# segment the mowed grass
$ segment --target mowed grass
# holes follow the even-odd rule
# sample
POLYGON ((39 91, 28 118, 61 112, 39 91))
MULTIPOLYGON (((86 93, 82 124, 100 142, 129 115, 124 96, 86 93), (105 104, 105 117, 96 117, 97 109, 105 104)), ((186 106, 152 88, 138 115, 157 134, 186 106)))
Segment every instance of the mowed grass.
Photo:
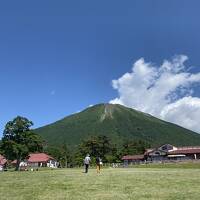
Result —
POLYGON ((103 169, 101 174, 97 176, 95 169, 90 169, 88 174, 82 173, 83 169, 69 169, 49 170, 30 172, 6 172, 0 173, 0 199, 3 200, 45 200, 105 200, 126 200, 130 199, 143 200, 180 200, 193 200, 191 199, 200 200, 200 168, 185 168, 187 169, 179 168, 152 168, 127 168, 103 169))

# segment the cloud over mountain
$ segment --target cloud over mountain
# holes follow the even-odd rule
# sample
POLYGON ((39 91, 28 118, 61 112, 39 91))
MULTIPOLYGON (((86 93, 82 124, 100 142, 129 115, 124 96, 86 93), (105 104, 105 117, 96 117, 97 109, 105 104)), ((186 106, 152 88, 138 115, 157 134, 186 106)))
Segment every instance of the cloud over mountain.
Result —
POLYGON ((152 63, 145 62, 144 58, 141 58, 133 64, 132 71, 126 73, 116 80, 112 80, 112 87, 118 91, 119 96, 109 102, 114 104, 116 103, 128 106, 153 115, 162 119, 175 123, 192 130, 200 133, 200 125, 198 121, 200 117, 200 97, 193 97, 193 86, 200 83, 200 73, 194 73, 190 72, 190 68, 185 66, 185 61, 189 58, 184 55, 178 55, 169 60, 164 60, 161 66, 157 66, 152 63))

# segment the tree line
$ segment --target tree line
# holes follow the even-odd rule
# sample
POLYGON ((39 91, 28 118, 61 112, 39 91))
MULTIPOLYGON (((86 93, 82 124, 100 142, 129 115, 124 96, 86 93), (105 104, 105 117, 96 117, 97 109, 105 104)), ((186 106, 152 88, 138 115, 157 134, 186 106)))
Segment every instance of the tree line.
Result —
POLYGON ((94 163, 97 156, 101 158, 104 163, 116 163, 121 162, 122 155, 130 155, 143 154, 146 148, 148 148, 151 146, 145 142, 140 140, 128 141, 124 141, 121 147, 117 147, 110 139, 110 138, 104 135, 100 135, 91 137, 84 140, 73 150, 69 149, 69 148, 65 142, 61 145, 57 146, 50 145, 47 143, 37 134, 30 128, 33 126, 33 122, 24 117, 19 116, 12 120, 7 123, 3 132, 3 136, 0 145, 0 153, 4 155, 8 160, 17 160, 16 170, 19 170, 19 165, 22 160, 26 159, 29 153, 40 152, 44 152, 50 155, 56 159, 60 163, 60 167, 70 167, 81 166, 83 163, 83 158, 89 153, 94 163))

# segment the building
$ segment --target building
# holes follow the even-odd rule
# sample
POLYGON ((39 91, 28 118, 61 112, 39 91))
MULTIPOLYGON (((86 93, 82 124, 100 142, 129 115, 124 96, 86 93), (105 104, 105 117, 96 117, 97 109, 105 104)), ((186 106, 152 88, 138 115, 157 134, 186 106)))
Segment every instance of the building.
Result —
MULTIPOLYGON (((31 153, 25 160, 20 162, 20 168, 24 168, 31 167, 33 168, 44 167, 57 168, 59 163, 52 157, 49 155, 45 153, 31 153)), ((14 165, 16 165, 16 160, 15 160, 11 163, 14 165)))
POLYGON ((57 168, 58 166, 58 162, 52 157, 47 154, 43 153, 33 153, 31 154, 30 154, 28 159, 27 162, 28 166, 33 167, 46 167, 57 168))
POLYGON ((172 145, 168 144, 165 144, 160 147, 146 150, 145 155, 147 161, 160 161, 179 160, 193 160, 200 159, 200 146, 196 146, 180 147, 176 147, 172 145))
POLYGON ((4 156, 0 155, 0 171, 3 171, 4 168, 6 168, 7 162, 6 158, 4 156))
POLYGON ((138 164, 144 161, 144 155, 143 154, 141 155, 127 155, 122 157, 122 159, 125 165, 134 164, 138 164))
POLYGON ((147 149, 144 154, 145 155, 133 155, 123 156, 122 159, 124 162, 124 164, 137 163, 141 163, 142 161, 149 162, 160 162, 175 161, 194 160, 200 160, 200 146, 196 146, 180 147, 176 147, 170 144, 166 144, 159 147, 151 149, 147 149))

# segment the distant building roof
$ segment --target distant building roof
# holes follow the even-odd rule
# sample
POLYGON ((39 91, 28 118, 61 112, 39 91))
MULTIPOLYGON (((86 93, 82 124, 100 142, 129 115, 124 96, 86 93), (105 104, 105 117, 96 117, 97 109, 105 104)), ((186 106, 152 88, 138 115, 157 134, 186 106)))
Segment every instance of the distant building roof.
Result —
POLYGON ((167 153, 170 155, 179 154, 195 154, 200 153, 200 148, 184 148, 186 149, 182 148, 184 149, 178 149, 167 153))
MULTIPOLYGON (((200 146, 184 146, 186 147, 182 146, 184 147, 174 147, 174 149, 168 150, 165 152, 170 155, 181 154, 191 154, 200 153, 200 146)), ((163 145, 159 148, 149 149, 147 149, 144 155, 149 155, 153 152, 157 150, 161 150, 163 146, 164 147, 167 146, 173 146, 169 144, 165 144, 167 145, 163 145)))
POLYGON ((190 154, 200 154, 200 146, 190 146, 176 147, 169 144, 165 144, 167 145, 163 145, 160 147, 156 148, 146 149, 144 155, 127 155, 122 157, 122 160, 143 160, 144 158, 144 156, 152 156, 153 153, 157 151, 162 152, 164 152, 166 156, 168 155, 172 155, 167 157, 180 157, 180 155, 183 156, 190 154), (162 150, 165 149, 167 150, 162 150), (165 148, 162 148, 163 147, 165 148), (170 147, 172 148, 169 148, 170 147))
POLYGON ((127 156, 123 156, 122 159, 123 160, 143 160, 144 159, 144 155, 125 155, 127 156))
POLYGON ((156 149, 146 149, 145 153, 143 154, 146 155, 147 155, 151 152, 155 150, 156 149))
POLYGON ((7 161, 4 156, 0 155, 0 165, 5 165, 7 161))
POLYGON ((33 153, 29 155, 28 161, 29 163, 40 162, 46 162, 50 160, 55 160, 55 159, 47 154, 43 153, 33 153))
POLYGON ((176 149, 180 150, 191 149, 200 149, 200 146, 184 146, 183 147, 179 147, 176 149))

